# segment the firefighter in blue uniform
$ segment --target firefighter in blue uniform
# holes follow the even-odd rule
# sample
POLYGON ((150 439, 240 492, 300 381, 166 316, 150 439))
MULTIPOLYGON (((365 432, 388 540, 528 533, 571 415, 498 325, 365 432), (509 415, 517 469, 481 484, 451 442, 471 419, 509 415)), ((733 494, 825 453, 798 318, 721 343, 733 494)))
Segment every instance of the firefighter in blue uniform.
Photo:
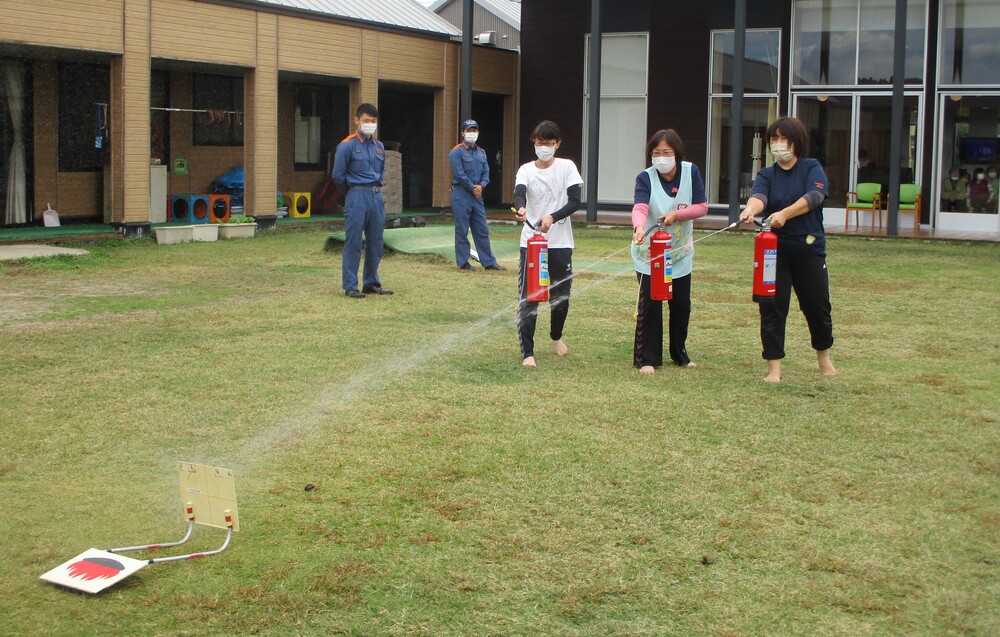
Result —
POLYGON ((489 183, 489 169, 486 152, 477 145, 479 126, 476 121, 470 119, 462 123, 460 130, 462 141, 449 152, 449 161, 453 174, 451 205, 455 226, 455 249, 457 266, 461 270, 475 270, 470 261, 470 244, 467 233, 471 227, 479 260, 486 270, 506 270, 498 263, 491 249, 482 191, 489 183))
POLYGON ((384 145, 376 138, 378 111, 374 104, 364 103, 358 107, 354 121, 358 130, 343 140, 336 148, 332 177, 336 185, 345 195, 344 213, 345 217, 345 242, 342 260, 342 286, 347 297, 362 298, 367 294, 389 295, 394 292, 382 287, 378 274, 378 268, 383 252, 383 234, 385 219, 384 201, 381 192, 385 161, 384 145), (362 289, 358 291, 358 271, 361 254, 363 232, 365 243, 365 259, 362 289))

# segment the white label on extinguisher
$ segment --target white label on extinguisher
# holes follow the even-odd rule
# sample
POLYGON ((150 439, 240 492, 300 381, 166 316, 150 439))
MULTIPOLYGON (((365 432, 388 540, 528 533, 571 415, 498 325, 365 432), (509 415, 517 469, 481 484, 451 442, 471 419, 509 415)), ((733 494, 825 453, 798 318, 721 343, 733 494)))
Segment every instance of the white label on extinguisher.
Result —
POLYGON ((776 281, 776 273, 777 249, 766 249, 764 252, 762 281, 764 285, 774 285, 776 281))
POLYGON ((664 267, 663 271, 664 279, 664 283, 668 284, 668 289, 672 289, 672 260, 670 256, 670 251, 669 244, 664 259, 664 267))
POLYGON ((539 278, 539 286, 549 286, 550 283, 549 278, 548 257, 547 248, 540 249, 539 260, 540 265, 538 274, 539 278))

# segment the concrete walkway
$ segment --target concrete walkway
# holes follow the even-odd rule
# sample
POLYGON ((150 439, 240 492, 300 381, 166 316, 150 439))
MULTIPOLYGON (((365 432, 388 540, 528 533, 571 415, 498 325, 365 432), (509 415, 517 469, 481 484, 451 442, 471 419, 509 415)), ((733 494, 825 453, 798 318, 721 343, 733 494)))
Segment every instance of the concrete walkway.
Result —
POLYGON ((66 248, 35 244, 23 244, 21 245, 0 245, 0 260, 11 260, 42 257, 46 257, 58 255, 82 255, 89 254, 88 251, 80 249, 66 248))

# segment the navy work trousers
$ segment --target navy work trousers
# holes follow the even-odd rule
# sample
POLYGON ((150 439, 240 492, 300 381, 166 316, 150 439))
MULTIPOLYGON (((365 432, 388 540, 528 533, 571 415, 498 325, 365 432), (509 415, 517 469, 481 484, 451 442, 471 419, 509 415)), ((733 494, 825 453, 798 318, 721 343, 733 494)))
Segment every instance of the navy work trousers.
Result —
POLYGON ((481 198, 477 198, 470 192, 459 186, 455 186, 451 193, 451 206, 454 218, 455 230, 455 244, 456 264, 460 267, 469 262, 470 256, 470 243, 468 237, 468 233, 471 226, 474 241, 478 255, 478 259, 485 268, 496 264, 496 259, 492 253, 484 203, 481 198))
POLYGON ((773 301, 759 303, 761 341, 763 346, 762 357, 767 360, 776 360, 784 358, 785 329, 790 303, 791 293, 794 289, 801 310, 807 321, 813 349, 820 351, 828 349, 834 344, 828 272, 824 255, 790 256, 779 252, 777 257, 776 294, 773 301))
POLYGON ((363 285, 380 287, 381 283, 378 274, 378 268, 383 252, 383 235, 385 220, 384 202, 381 192, 373 192, 371 188, 358 187, 349 189, 345 196, 344 212, 345 216, 345 242, 342 261, 342 286, 345 291, 358 289, 358 271, 360 263, 362 246, 362 233, 364 233, 365 256, 363 278, 363 285))

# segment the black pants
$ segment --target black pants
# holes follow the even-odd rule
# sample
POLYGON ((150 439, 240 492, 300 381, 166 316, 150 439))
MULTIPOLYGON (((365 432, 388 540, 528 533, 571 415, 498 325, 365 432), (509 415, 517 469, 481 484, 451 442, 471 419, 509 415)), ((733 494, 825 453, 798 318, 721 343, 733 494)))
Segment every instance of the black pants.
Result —
MULTIPOLYGON (((552 340, 560 340, 568 313, 572 279, 572 248, 548 248, 548 264, 550 280, 549 294, 550 314, 550 336, 552 340)), ((538 302, 527 302, 526 268, 527 248, 521 247, 520 252, 518 287, 519 292, 518 329, 522 359, 534 356, 534 335, 537 317, 538 302)))
POLYGON ((818 351, 829 349, 833 344, 833 335, 828 271, 824 255, 790 256, 779 252, 777 257, 776 292, 774 301, 759 303, 761 340, 763 348, 762 357, 767 360, 784 359, 785 326, 790 304, 791 291, 794 289, 800 308, 806 319, 810 331, 812 347, 818 351))
MULTIPOLYGON (((663 359, 663 302, 650 299, 651 276, 637 273, 640 288, 636 323, 633 364, 637 369, 644 366, 661 367, 663 359)), ((678 366, 685 366, 691 362, 686 350, 686 341, 691 310, 691 274, 683 277, 673 279, 672 299, 667 301, 669 312, 669 351, 671 360, 678 366)))

